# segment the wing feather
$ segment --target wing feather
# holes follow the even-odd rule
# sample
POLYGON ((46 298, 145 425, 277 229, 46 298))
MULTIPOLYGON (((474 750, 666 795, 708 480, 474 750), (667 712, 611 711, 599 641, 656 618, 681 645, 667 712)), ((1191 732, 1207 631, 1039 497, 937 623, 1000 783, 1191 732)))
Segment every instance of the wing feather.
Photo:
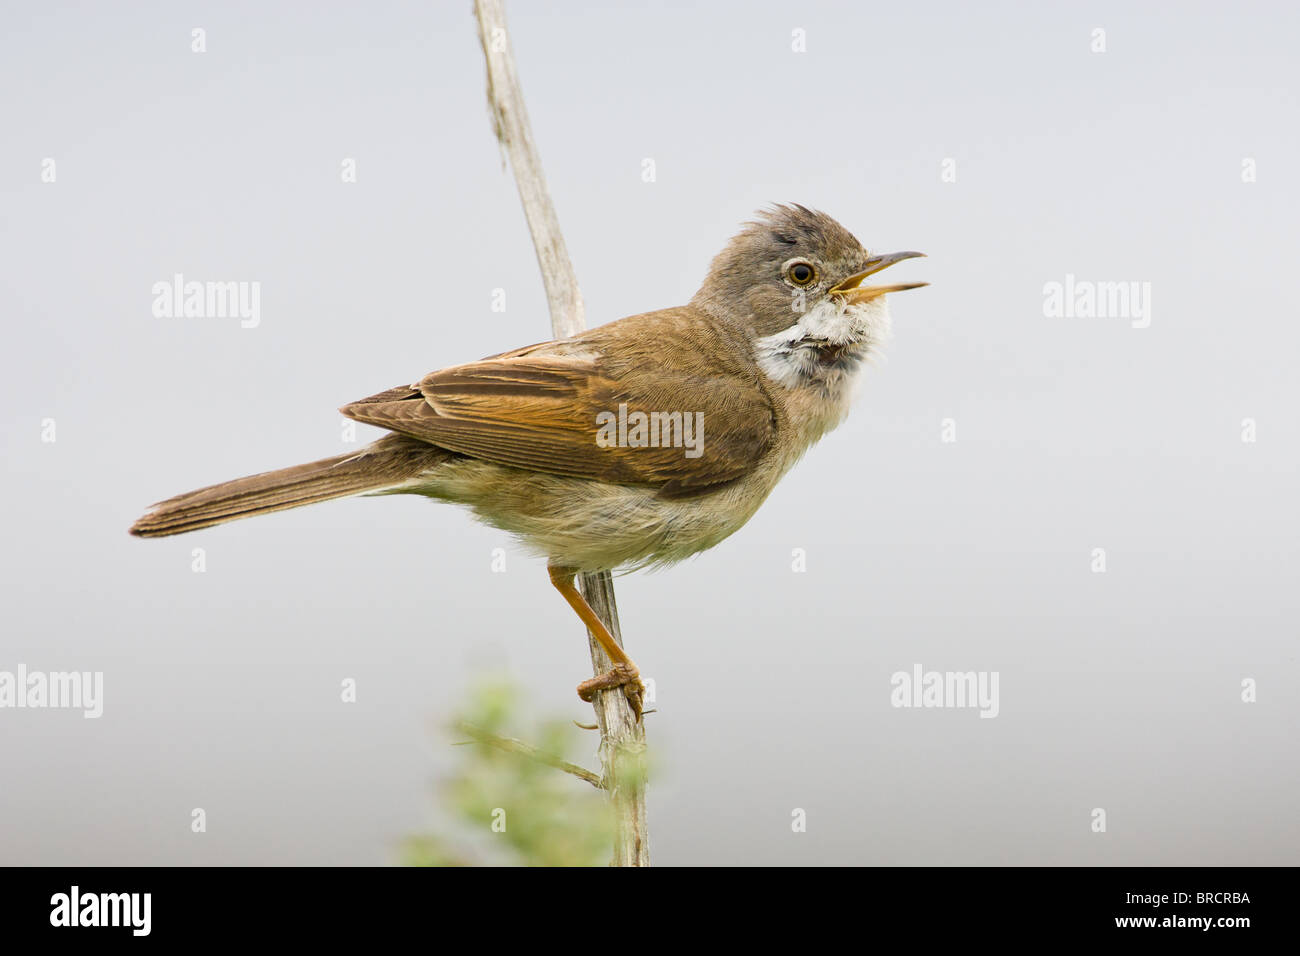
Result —
POLYGON ((619 483, 656 485, 669 494, 691 494, 740 477, 768 450, 776 432, 772 401, 744 353, 748 345, 738 336, 703 320, 694 310, 680 309, 626 319, 567 340, 546 343, 431 373, 414 385, 394 388, 343 407, 342 414, 465 455, 523 469, 619 483), (599 440, 602 411, 618 416, 621 405, 626 416, 636 412, 694 414, 701 428, 698 456, 681 446, 647 447, 604 446, 599 440), (682 368, 664 360, 667 355, 683 356, 682 368), (675 336, 683 339, 667 349, 663 340, 675 336))

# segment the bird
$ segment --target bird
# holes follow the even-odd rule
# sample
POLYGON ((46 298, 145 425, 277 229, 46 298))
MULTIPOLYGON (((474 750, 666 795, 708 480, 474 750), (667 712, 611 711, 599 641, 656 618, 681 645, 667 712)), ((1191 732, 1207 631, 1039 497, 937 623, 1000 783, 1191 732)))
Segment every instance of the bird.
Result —
POLYGON ((745 525, 781 479, 814 443, 845 420, 864 368, 878 356, 892 333, 887 294, 922 287, 924 282, 864 286, 864 279, 922 252, 871 253, 833 217, 798 204, 776 204, 760 210, 717 254, 698 290, 686 305, 634 315, 575 334, 432 372, 417 380, 344 405, 342 415, 389 431, 363 450, 201 488, 157 503, 131 526, 131 534, 147 538, 175 535, 258 515, 356 495, 410 494, 466 506, 483 522, 517 537, 528 550, 545 558, 551 582, 610 656, 612 669, 577 685, 584 702, 603 691, 622 687, 640 719, 643 685, 636 667, 574 585, 578 573, 667 566, 715 546, 745 525))

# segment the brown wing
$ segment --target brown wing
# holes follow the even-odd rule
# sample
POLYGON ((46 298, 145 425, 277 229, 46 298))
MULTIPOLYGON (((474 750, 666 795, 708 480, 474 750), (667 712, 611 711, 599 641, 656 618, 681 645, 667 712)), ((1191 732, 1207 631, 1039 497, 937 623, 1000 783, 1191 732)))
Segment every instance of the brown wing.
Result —
POLYGON ((689 494, 736 478, 747 472, 771 445, 775 430, 773 408, 747 355, 748 344, 693 309, 677 309, 628 318, 563 341, 545 343, 429 374, 416 385, 392 389, 342 408, 343 415, 426 441, 455 452, 522 469, 621 483, 660 486, 666 494, 689 494))

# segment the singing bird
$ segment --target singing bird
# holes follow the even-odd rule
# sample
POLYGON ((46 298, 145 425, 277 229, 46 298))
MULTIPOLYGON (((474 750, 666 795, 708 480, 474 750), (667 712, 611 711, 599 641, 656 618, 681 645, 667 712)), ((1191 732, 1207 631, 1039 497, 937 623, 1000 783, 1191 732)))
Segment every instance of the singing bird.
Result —
POLYGON ((640 674, 573 584, 577 573, 671 564, 712 547, 742 527, 807 449, 845 418, 860 370, 886 343, 891 326, 886 294, 927 284, 863 285, 864 279, 920 252, 871 254, 835 219, 799 205, 778 205, 758 213, 716 256, 701 287, 687 305, 624 318, 571 337, 534 345, 430 373, 419 380, 343 406, 341 414, 391 432, 360 451, 206 487, 158 503, 129 530, 141 537, 167 536, 326 500, 364 494, 413 494, 466 505, 485 523, 510 533, 547 560, 550 579, 608 654, 614 668, 577 686, 583 701, 604 689, 622 687, 640 713, 640 674))

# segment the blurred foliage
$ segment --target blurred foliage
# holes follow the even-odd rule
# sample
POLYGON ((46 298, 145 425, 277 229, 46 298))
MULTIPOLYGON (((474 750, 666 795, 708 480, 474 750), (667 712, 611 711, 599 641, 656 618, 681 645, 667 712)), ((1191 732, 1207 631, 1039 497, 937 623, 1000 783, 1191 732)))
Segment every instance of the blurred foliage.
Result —
MULTIPOLYGON (((507 752, 452 729, 460 753, 459 766, 439 785, 440 805, 457 824, 458 839, 435 833, 412 837, 405 842, 403 863, 417 866, 460 866, 502 864, 545 866, 609 865, 613 835, 611 812, 604 793, 578 777, 523 754, 507 752)), ((568 720, 525 721, 521 713, 522 691, 507 683, 481 684, 451 722, 453 726, 464 722, 494 736, 518 739, 546 753, 573 763, 583 763, 575 754, 591 757, 599 743, 594 731, 583 731, 568 720)))

